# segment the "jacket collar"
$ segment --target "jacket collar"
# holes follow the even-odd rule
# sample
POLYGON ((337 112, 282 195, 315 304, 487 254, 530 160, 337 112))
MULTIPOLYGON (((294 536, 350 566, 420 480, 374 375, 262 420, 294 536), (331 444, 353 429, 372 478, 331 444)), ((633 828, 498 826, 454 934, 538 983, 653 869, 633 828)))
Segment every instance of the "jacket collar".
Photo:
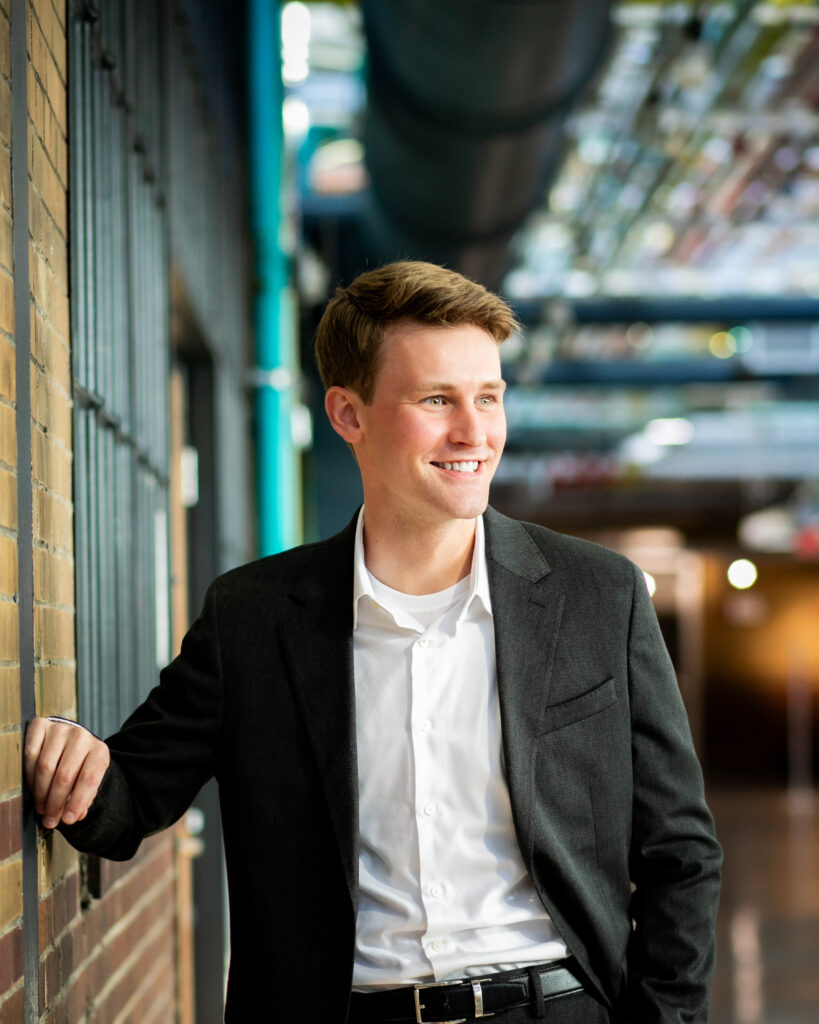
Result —
POLYGON ((486 532, 486 547, 487 559, 511 573, 532 583, 537 583, 551 572, 547 560, 523 524, 516 520, 507 517, 488 506, 483 518, 486 532))

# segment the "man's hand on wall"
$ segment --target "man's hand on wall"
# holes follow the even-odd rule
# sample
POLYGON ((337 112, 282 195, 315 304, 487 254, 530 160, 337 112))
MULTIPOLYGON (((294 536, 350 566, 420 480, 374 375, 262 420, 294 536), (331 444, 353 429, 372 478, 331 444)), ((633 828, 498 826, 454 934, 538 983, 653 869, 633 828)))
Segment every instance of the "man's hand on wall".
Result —
POLYGON ((111 758, 107 745, 81 726, 72 723, 36 717, 28 725, 25 739, 24 758, 26 781, 34 796, 35 808, 42 817, 43 828, 54 828, 61 822, 71 825, 85 817, 108 767, 111 758))

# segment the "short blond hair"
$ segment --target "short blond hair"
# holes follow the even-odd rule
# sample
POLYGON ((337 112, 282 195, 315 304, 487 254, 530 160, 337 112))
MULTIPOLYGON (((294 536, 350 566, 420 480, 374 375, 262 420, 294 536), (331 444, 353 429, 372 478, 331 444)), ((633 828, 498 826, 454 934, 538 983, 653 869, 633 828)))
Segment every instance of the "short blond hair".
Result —
POLYGON ((432 326, 474 325, 487 331, 499 345, 520 327, 515 315, 503 300, 480 285, 451 270, 422 261, 399 261, 362 274, 347 287, 338 289, 325 310, 317 330, 315 348, 319 371, 326 390, 337 385, 354 390, 366 404, 371 402, 378 368, 379 352, 388 327, 402 321, 432 326))

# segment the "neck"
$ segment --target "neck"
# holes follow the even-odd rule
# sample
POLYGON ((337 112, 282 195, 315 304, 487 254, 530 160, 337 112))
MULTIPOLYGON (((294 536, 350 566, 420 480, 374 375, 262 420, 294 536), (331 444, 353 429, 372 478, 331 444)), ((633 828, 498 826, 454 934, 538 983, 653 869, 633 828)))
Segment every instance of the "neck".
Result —
POLYGON ((365 511, 364 534, 364 557, 369 572, 388 587, 406 594, 419 595, 438 592, 454 585, 469 574, 475 538, 475 519, 457 519, 420 528, 418 524, 399 521, 385 521, 377 516, 368 516, 365 511))

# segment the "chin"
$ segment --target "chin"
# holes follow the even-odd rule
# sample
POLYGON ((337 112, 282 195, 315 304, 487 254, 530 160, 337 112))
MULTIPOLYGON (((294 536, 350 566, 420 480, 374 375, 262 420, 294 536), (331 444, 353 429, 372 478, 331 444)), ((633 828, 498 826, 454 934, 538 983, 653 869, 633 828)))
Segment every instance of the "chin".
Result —
POLYGON ((447 510, 453 518, 462 519, 473 519, 484 513, 488 505, 488 496, 481 500, 475 500, 447 510))

